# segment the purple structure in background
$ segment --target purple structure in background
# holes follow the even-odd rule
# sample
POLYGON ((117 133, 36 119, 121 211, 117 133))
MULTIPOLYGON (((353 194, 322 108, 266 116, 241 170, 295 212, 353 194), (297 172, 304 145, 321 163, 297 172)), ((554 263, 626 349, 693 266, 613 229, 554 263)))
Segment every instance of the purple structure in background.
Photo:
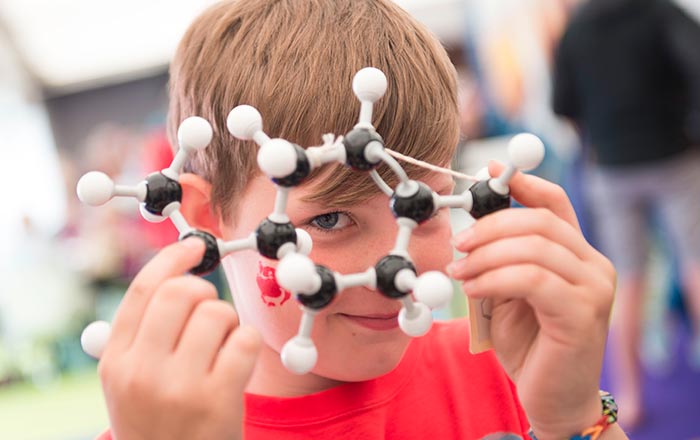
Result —
MULTIPOLYGON (((634 431, 626 431, 632 440, 700 440, 700 372, 695 372, 687 365, 687 349, 690 337, 688 326, 678 324, 676 336, 672 338, 673 347, 669 350, 673 364, 668 373, 662 376, 653 376, 647 373, 643 373, 644 401, 645 418, 634 431)), ((611 368, 607 355, 603 368, 601 388, 615 392, 608 375, 611 368)), ((625 410, 621 407, 620 412, 625 410)))

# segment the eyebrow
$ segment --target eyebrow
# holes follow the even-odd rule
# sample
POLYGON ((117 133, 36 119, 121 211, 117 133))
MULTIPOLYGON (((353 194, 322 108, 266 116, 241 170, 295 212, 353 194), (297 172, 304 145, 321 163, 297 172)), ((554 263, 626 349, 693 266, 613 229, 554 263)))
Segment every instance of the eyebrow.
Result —
MULTIPOLYGON (((365 203, 371 196, 367 199, 359 200, 346 200, 337 202, 329 203, 325 203, 321 201, 310 201, 303 198, 300 199, 299 209, 303 211, 324 211, 338 209, 348 209, 359 206, 365 203)), ((380 191, 376 194, 382 194, 380 191)))
MULTIPOLYGON (((384 194, 377 188, 376 194, 370 195, 367 199, 359 200, 348 200, 332 203, 326 203, 319 201, 312 201, 308 200, 304 197, 300 199, 300 209, 304 211, 322 211, 332 209, 349 209, 363 204, 367 200, 375 195, 384 194)), ((452 179, 448 184, 442 185, 437 190, 424 182, 427 185, 431 188, 431 190, 439 194, 448 192, 451 193, 454 191, 455 182, 452 179)), ((388 201, 390 197, 386 196, 388 201)))

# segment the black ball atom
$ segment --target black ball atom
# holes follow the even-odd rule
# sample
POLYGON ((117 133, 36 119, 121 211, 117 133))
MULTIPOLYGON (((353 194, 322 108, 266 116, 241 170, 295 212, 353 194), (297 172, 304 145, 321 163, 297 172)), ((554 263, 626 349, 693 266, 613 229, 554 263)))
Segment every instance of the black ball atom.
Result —
POLYGON ((205 275, 213 271, 220 264, 220 255, 216 238, 210 233, 200 230, 193 230, 182 236, 181 240, 184 240, 189 237, 194 236, 201 238, 205 243, 205 252, 200 263, 195 267, 189 270, 191 274, 198 275, 205 275))
POLYGON ((375 130, 367 128, 354 128, 344 136, 343 142, 346 152, 346 164, 352 168, 359 171, 369 171, 376 167, 381 161, 373 163, 368 161, 365 156, 365 151, 368 144, 373 141, 379 142, 384 145, 383 139, 375 130))
POLYGON ((390 200, 390 207, 394 216, 398 218, 403 217, 411 219, 419 224, 429 219, 435 211, 435 207, 432 190, 426 185, 421 182, 417 182, 419 187, 418 191, 410 197, 403 197, 394 192, 390 200))
POLYGON ((321 265, 316 265, 316 271, 320 276, 322 281, 321 286, 318 291, 312 294, 297 294, 297 300, 306 307, 316 310, 320 310, 330 304, 335 297, 338 291, 333 272, 321 265))
POLYGON ((488 185, 490 180, 480 181, 471 186, 469 189, 472 195, 473 204, 469 214, 474 218, 477 219, 496 211, 510 207, 510 194, 503 195, 496 192, 488 185))
POLYGON ((258 251, 262 255, 271 259, 278 259, 277 253, 281 246, 287 243, 292 243, 296 245, 297 241, 297 236, 296 231, 291 222, 283 223, 277 223, 272 221, 266 217, 259 225, 255 232, 258 251))
POLYGON ((396 299, 400 298, 408 294, 398 290, 394 282, 398 272, 404 269, 409 269, 416 273, 415 266, 407 259, 398 255, 387 255, 380 260, 375 266, 375 270, 377 278, 377 289, 385 296, 389 298, 396 299))
POLYGON ((146 184, 147 190, 146 197, 144 201, 144 208, 152 214, 162 216, 163 209, 173 202, 181 202, 182 198, 182 189, 180 183, 176 180, 169 178, 161 172, 156 172, 146 176, 146 184))
POLYGON ((299 185, 310 173, 311 168, 310 163, 304 150, 299 145, 292 144, 297 155, 295 171, 287 176, 280 178, 273 178, 270 180, 279 185, 285 187, 291 187, 299 185))

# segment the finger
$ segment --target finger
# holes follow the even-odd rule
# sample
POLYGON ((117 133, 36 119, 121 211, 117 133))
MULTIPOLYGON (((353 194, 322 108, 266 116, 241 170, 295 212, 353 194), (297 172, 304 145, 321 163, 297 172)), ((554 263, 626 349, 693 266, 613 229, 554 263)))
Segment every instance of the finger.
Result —
POLYGON ((476 248, 465 257, 448 265, 448 271, 453 278, 466 280, 477 277, 486 272, 506 266, 521 264, 535 264, 555 273, 571 284, 577 285, 585 283, 587 275, 583 261, 577 258, 575 254, 561 244, 538 235, 527 235, 497 240, 476 248))
POLYGON ((262 340, 258 331, 251 327, 246 325, 242 325, 230 332, 216 359, 212 374, 221 378, 230 386, 242 392, 245 388, 254 368, 259 353, 262 345, 262 340))
POLYGON ((488 271, 475 278, 468 280, 462 284, 463 292, 472 298, 491 298, 499 300, 516 299, 524 300, 532 306, 538 316, 555 317, 565 317, 572 313, 570 307, 574 303, 561 294, 574 288, 561 277, 535 264, 518 264, 488 271))
MULTIPOLYGON (((510 193, 513 198, 524 206, 534 208, 545 208, 550 210, 556 215, 564 220, 576 229, 580 231, 580 226, 576 214, 570 201, 566 193, 562 187, 539 177, 516 172, 509 183, 510 193)), ((498 176, 505 169, 504 165, 495 161, 489 161, 489 174, 492 176, 498 176)))
POLYGON ((229 333, 238 326, 238 317, 232 305, 220 300, 209 300, 199 303, 187 323, 176 349, 176 363, 185 366, 188 371, 201 372, 209 372, 213 366, 218 353, 229 333))
POLYGON ((595 260, 597 253, 586 241, 579 231, 547 209, 540 208, 536 209, 521 208, 501 210, 481 218, 469 228, 457 234, 453 240, 456 249, 462 252, 470 252, 474 249, 493 241, 509 237, 515 237, 525 235, 539 235, 545 238, 558 243, 570 250, 580 259, 586 261, 595 260))
POLYGON ((201 239, 194 237, 167 246, 145 265, 131 284, 124 297, 112 325, 112 333, 109 341, 106 350, 124 350, 130 346, 134 339, 147 306, 154 294, 158 286, 170 277, 180 275, 199 264, 204 253, 205 246, 201 239))
POLYGON ((159 287, 147 307, 132 345, 133 349, 143 353, 173 353, 190 317, 201 302, 218 298, 216 288, 209 282, 195 276, 190 275, 168 279, 159 287))

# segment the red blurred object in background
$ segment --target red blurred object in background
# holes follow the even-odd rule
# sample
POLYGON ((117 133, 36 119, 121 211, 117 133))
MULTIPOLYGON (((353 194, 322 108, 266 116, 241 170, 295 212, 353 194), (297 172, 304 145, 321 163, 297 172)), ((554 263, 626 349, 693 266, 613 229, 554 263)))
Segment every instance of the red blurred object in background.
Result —
MULTIPOLYGON (((143 150, 142 169, 144 177, 153 172, 159 171, 170 166, 174 156, 172 148, 164 131, 159 129, 150 134, 145 136, 143 150)), ((148 245, 154 248, 159 249, 178 240, 178 231, 170 221, 166 221, 159 223, 151 223, 142 218, 139 222, 148 245)))

